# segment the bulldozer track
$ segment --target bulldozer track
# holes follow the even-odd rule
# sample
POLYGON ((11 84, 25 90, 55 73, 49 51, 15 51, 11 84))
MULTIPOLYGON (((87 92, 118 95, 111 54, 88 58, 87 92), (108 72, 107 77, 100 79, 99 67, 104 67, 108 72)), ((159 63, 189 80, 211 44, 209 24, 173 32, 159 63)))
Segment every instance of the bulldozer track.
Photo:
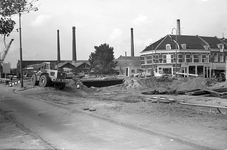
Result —
POLYGON ((12 116, 11 116, 4 111, 0 109, 0 114, 7 120, 23 131, 27 134, 31 136, 32 138, 33 139, 39 141, 39 143, 47 149, 54 150, 59 150, 56 148, 52 145, 37 134, 33 132, 28 128, 24 126, 24 125, 12 118, 12 116))
POLYGON ((188 139, 184 139, 171 136, 160 133, 146 129, 139 127, 124 123, 101 116, 100 115, 92 114, 92 112, 87 112, 80 110, 75 109, 71 109, 61 104, 58 104, 41 99, 36 99, 33 97, 32 97, 26 96, 35 100, 41 101, 56 107, 64 109, 72 112, 73 113, 79 113, 83 114, 96 118, 103 120, 116 125, 120 126, 137 131, 142 133, 149 134, 149 135, 161 137, 165 139, 189 146, 197 149, 204 150, 216 150, 216 149, 209 147, 197 144, 196 145, 196 141, 192 142, 193 141, 188 141, 188 139))

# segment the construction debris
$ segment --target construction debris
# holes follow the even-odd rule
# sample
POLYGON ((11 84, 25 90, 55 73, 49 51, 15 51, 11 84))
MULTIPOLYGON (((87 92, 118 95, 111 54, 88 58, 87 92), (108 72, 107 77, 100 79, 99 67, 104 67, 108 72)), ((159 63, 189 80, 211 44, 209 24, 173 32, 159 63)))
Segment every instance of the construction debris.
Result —
POLYGON ((227 83, 223 82, 218 82, 212 83, 212 86, 209 85, 211 85, 211 81, 207 79, 198 77, 196 78, 177 78, 171 81, 161 82, 159 80, 151 79, 153 78, 145 79, 144 79, 143 83, 146 84, 149 90, 142 92, 142 94, 147 95, 156 95, 161 94, 161 95, 165 94, 178 95, 186 95, 199 96, 214 97, 227 98, 227 83), (210 82, 208 86, 207 82, 210 82))
POLYGON ((171 98, 163 97, 152 97, 152 101, 151 99, 152 103, 164 103, 171 104, 177 102, 177 101, 171 98))

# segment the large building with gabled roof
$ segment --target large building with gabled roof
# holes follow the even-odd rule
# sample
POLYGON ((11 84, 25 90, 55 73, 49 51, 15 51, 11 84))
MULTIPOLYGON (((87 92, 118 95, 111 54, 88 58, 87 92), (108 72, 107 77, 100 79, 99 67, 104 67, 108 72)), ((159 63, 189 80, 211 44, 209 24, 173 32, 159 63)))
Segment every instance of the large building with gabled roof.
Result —
POLYGON ((227 45, 225 41, 215 37, 198 36, 198 35, 193 36, 191 35, 176 35, 168 34, 145 48, 141 53, 141 64, 142 68, 151 73, 155 70, 155 71, 162 72, 168 74, 174 74, 177 72, 188 74, 194 74, 205 77, 209 77, 213 75, 213 73, 219 73, 225 71, 225 66, 227 59, 227 45))

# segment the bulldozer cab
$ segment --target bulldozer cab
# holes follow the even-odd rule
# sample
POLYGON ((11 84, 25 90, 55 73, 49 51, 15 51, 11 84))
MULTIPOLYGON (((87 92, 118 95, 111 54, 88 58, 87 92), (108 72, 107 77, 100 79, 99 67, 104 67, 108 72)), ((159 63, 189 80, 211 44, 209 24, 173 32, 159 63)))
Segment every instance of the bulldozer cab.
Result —
POLYGON ((40 64, 38 68, 38 70, 46 70, 44 69, 51 70, 55 70, 55 69, 54 65, 49 62, 44 62, 40 64))

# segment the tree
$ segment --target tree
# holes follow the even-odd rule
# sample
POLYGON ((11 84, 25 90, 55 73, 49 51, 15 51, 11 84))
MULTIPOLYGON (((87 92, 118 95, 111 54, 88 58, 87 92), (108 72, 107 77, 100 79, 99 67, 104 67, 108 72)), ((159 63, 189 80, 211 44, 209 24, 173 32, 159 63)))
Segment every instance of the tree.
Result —
POLYGON ((19 27, 20 45, 20 65, 21 83, 21 87, 23 87, 23 78, 22 57, 22 47, 21 28, 21 14, 26 12, 28 13, 31 11, 37 11, 38 9, 37 7, 33 6, 34 3, 38 1, 39 0, 1 0, 0 3, 0 15, 1 19, 0 26, 1 33, 0 34, 3 34, 4 42, 4 43, 6 47, 5 38, 5 37, 9 35, 13 30, 14 29, 15 21, 11 20, 11 16, 17 14, 19 15, 19 27))
POLYGON ((102 44, 99 46, 95 46, 95 52, 92 52, 89 57, 89 61, 91 65, 91 69, 96 73, 103 74, 110 74, 114 72, 114 68, 116 67, 117 63, 118 62, 114 62, 114 51, 113 47, 111 47, 107 44, 102 44))
POLYGON ((4 39, 7 35, 8 37, 13 30, 15 25, 16 24, 14 20, 11 19, 11 16, 17 14, 25 12, 30 12, 32 10, 36 11, 37 9, 38 11, 37 7, 34 7, 33 5, 37 0, 33 0, 28 2, 27 0, 1 0, 0 3, 0 34, 4 36, 4 39))
POLYGON ((14 22, 11 18, 1 17, 0 20, 0 34, 4 36, 5 38, 5 36, 9 36, 12 31, 13 31, 14 27, 15 23, 16 25, 15 20, 14 22))

